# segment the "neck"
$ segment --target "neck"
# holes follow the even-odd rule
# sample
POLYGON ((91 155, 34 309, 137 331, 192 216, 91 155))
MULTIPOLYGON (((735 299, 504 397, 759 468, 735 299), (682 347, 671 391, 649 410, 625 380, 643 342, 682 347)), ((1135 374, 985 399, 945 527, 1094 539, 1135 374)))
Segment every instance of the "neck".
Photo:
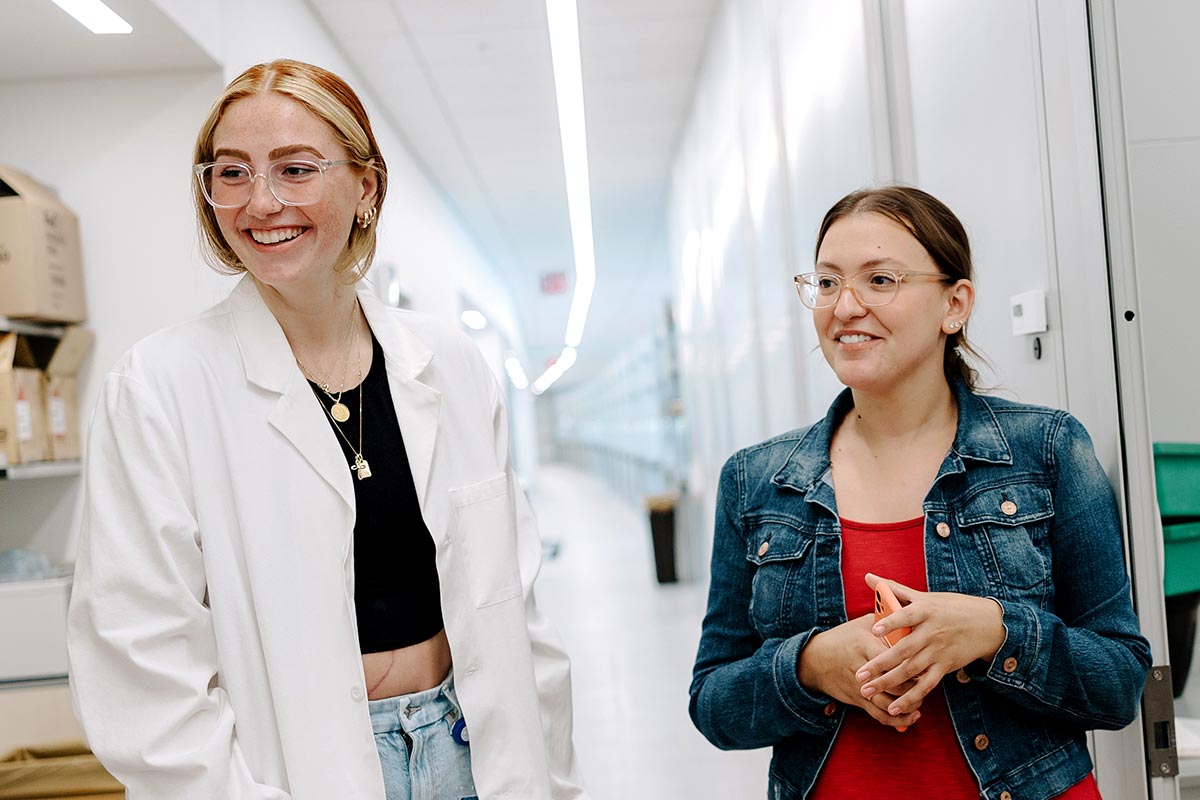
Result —
POLYGON ((948 429, 953 430, 957 424, 957 407, 951 388, 939 372, 937 380, 904 383, 885 393, 875 393, 853 390, 854 406, 847 418, 857 435, 867 442, 891 442, 914 439, 924 434, 939 435, 948 429))
POLYGON ((252 277, 260 295, 281 326, 294 352, 303 359, 306 355, 317 356, 344 344, 347 327, 353 314, 357 314, 357 296, 353 285, 330 284, 317 291, 307 291, 300 289, 280 289, 263 283, 252 277))

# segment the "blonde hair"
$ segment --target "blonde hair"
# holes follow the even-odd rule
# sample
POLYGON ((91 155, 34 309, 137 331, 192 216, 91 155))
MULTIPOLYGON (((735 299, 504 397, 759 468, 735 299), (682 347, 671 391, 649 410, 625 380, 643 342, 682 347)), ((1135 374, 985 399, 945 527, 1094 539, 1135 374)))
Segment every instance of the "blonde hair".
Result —
MULTIPOLYGON (((365 108, 352 88, 340 77, 317 66, 293 60, 281 59, 252 66, 235 78, 215 101, 198 134, 194 150, 193 163, 210 163, 214 156, 213 142, 215 131, 229 106, 242 98, 268 92, 275 92, 295 100, 329 125, 337 140, 363 169, 374 169, 379 177, 374 209, 381 211, 387 188, 387 167, 378 147, 365 108)), ((192 196, 199 223, 201 251, 206 261, 217 271, 232 274, 244 272, 244 267, 220 231, 214 209, 206 200, 196 180, 192 181, 192 196)), ((334 266, 334 272, 341 273, 351 270, 355 282, 365 274, 375 256, 377 223, 364 228, 353 223, 342 258, 334 266)))

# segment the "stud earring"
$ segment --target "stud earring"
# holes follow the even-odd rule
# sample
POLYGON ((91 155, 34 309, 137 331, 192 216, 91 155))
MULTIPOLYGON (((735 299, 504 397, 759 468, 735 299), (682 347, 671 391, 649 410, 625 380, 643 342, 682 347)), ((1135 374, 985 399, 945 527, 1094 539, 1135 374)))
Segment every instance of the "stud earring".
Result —
POLYGON ((963 323, 960 321, 954 321, 948 324, 952 331, 956 331, 962 327, 963 323))
POLYGON ((360 228, 365 230, 374 220, 377 214, 377 209, 373 206, 364 211, 362 215, 358 217, 358 223, 360 228))

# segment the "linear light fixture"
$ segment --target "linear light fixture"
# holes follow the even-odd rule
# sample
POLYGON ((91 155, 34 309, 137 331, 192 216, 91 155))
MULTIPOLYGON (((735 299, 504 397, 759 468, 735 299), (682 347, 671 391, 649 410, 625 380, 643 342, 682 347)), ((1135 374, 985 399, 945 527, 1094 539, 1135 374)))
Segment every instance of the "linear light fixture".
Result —
POLYGON ((539 376, 532 385, 531 390, 535 395, 540 395, 575 363, 577 356, 576 348, 570 347, 564 347, 554 364, 539 376))
POLYGON ((564 338, 565 348, 556 363, 534 381, 534 391, 540 394, 575 362, 575 350, 580 344, 595 284, 595 262, 580 51, 576 0, 545 0, 555 84, 575 267, 574 289, 564 338))
POLYGON ((482 330, 487 327, 487 320, 486 316, 476 309, 466 309, 461 313, 460 318, 463 323, 473 330, 482 330))
POLYGON ((528 388, 529 382, 526 374, 523 369, 519 360, 515 355, 509 355, 504 362, 504 366, 511 383, 519 391, 528 388))
POLYGON ((53 3, 69 14, 95 34, 127 34, 132 32, 132 26, 100 0, 52 0, 53 3))

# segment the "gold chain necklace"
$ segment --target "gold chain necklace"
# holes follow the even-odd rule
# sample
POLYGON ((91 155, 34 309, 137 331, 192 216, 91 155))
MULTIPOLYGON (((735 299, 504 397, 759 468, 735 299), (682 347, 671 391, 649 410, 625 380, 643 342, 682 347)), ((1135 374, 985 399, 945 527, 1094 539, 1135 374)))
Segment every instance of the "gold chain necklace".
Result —
MULTIPOLYGON (((357 450, 338 424, 334 424, 334 429, 340 434, 356 457, 354 463, 350 468, 355 472, 358 479, 362 480, 371 477, 371 471, 368 463, 362 455, 363 429, 363 405, 364 383, 361 365, 361 354, 356 347, 356 358, 358 377, 359 409, 359 433, 357 450)), ((326 409, 322 402, 322 407, 336 423, 338 421, 330 409, 326 409)))
POLYGON ((350 336, 353 326, 357 306, 356 304, 351 313, 344 338, 347 342, 346 353, 343 363, 343 370, 337 395, 335 398, 329 383, 321 381, 312 371, 307 368, 297 356, 296 361, 302 370, 333 402, 329 412, 336 422, 343 423, 349 419, 350 411, 341 401, 345 388, 345 380, 349 359, 349 344, 354 341, 354 337, 350 336))

